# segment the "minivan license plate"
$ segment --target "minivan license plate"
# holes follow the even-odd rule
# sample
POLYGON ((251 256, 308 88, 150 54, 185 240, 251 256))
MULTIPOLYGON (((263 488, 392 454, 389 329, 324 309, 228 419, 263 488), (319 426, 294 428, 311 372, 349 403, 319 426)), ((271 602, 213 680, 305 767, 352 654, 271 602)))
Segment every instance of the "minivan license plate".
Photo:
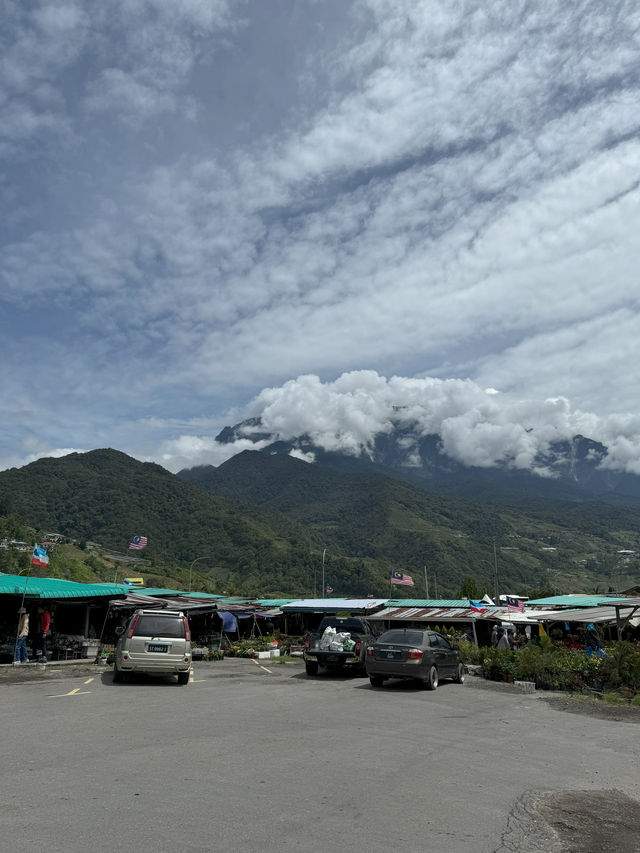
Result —
POLYGON ((149 644, 148 649, 149 652, 165 653, 168 652, 168 646, 165 645, 149 644))

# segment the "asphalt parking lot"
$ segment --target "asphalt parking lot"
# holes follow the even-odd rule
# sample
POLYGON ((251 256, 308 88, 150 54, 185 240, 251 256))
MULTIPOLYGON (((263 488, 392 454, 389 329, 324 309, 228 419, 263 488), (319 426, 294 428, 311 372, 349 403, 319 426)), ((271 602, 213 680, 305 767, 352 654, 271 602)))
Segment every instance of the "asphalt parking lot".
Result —
POLYGON ((602 820, 580 835, 585 819, 579 811, 604 809, 609 819, 607 853, 637 852, 636 800, 640 800, 638 728, 633 724, 565 713, 532 696, 445 682, 433 693, 399 681, 374 690, 364 678, 327 674, 308 679, 300 665, 229 660, 195 666, 190 684, 182 688, 169 679, 142 679, 114 686, 110 671, 61 674, 55 679, 0 684, 3 730, 1 850, 78 853, 116 850, 255 853, 264 850, 353 853, 495 851, 564 851, 602 849, 602 820), (553 810, 559 802, 564 810, 560 820, 553 810))

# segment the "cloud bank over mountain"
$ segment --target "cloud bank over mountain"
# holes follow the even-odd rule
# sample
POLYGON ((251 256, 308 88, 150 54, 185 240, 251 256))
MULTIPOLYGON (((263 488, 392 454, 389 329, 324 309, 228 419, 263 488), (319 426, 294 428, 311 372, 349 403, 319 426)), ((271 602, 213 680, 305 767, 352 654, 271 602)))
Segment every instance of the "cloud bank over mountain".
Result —
MULTIPOLYGON (((442 453, 465 465, 487 468, 499 465, 528 470, 545 477, 551 473, 540 461, 554 443, 571 440, 579 434, 607 445, 609 452, 604 464, 608 468, 640 474, 640 417, 614 415, 603 418, 571 408, 569 401, 562 397, 543 400, 522 399, 482 387, 470 380, 415 379, 399 377, 386 378, 373 371, 347 372, 332 382, 323 382, 315 375, 303 375, 278 387, 264 389, 247 407, 245 414, 250 423, 243 424, 235 441, 220 444, 214 437, 183 436, 166 444, 163 453, 164 464, 173 469, 201 464, 217 464, 245 449, 261 449, 276 441, 287 441, 304 436, 312 444, 324 450, 357 456, 371 452, 377 436, 405 430, 406 465, 417 464, 417 439, 431 435, 440 436, 442 453)), ((299 450, 295 455, 313 461, 299 450)))

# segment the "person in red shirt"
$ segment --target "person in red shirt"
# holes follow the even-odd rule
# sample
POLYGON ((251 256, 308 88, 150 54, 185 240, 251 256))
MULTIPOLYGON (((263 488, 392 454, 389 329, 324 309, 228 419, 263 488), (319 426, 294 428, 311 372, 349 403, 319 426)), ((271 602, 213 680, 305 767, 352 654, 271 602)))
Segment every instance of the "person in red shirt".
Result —
POLYGON ((37 659, 41 662, 47 663, 47 657, 46 638, 50 632, 51 618, 50 613, 44 606, 38 606, 37 611, 36 636, 34 644, 34 652, 37 659))

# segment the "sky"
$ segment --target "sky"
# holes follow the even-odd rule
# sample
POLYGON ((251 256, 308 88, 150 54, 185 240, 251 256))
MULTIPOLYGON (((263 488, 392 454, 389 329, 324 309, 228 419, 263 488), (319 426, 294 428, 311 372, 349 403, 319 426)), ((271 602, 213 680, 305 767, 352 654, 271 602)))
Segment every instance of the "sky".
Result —
POLYGON ((471 464, 528 466, 550 441, 580 433, 608 444, 610 466, 640 473, 640 335, 638 271, 640 267, 640 8, 636 2, 493 0, 404 1, 370 0, 137 0, 28 2, 4 0, 0 33, 0 469, 23 465, 38 458, 109 446, 175 471, 196 464, 218 464, 249 441, 221 447, 214 439, 222 427, 259 415, 274 435, 287 437, 304 428, 324 445, 357 452, 400 420, 441 435, 446 452, 471 464))

